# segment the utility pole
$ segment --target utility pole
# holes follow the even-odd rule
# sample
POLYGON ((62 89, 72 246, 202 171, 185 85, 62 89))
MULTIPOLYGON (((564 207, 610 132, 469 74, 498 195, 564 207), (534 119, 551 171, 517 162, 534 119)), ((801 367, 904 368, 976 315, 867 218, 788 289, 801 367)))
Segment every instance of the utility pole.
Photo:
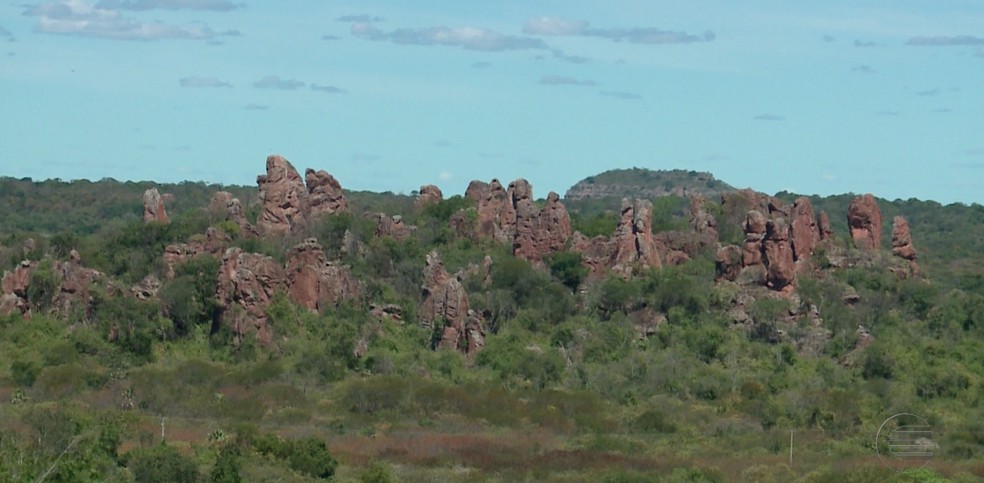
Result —
POLYGON ((789 467, 792 468, 793 464, 793 430, 791 430, 790 433, 790 446, 789 463, 789 467))

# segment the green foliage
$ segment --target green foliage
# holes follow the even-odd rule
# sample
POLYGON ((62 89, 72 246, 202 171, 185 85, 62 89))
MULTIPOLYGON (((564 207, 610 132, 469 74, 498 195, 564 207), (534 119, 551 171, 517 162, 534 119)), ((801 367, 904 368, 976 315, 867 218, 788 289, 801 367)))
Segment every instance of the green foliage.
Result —
POLYGON ((195 483, 199 480, 200 476, 197 466, 192 459, 184 455, 175 447, 163 442, 151 448, 133 450, 127 454, 128 466, 131 470, 135 481, 141 483, 195 483))
POLYGON ((239 444, 223 444, 219 449, 215 464, 212 469, 209 475, 209 480, 213 483, 239 483, 243 481, 240 475, 241 461, 241 450, 239 444))
POLYGON ((494 370, 504 379, 516 377, 529 382, 535 389, 542 389, 559 380, 564 370, 564 361, 554 348, 537 346, 528 338, 517 332, 510 331, 487 338, 487 344, 483 351, 479 353, 476 363, 494 370))
POLYGON ((59 276, 55 273, 53 262, 49 257, 43 260, 31 271, 29 284, 27 292, 28 299, 35 308, 41 312, 47 312, 51 307, 54 296, 58 294, 59 290, 59 276))
POLYGON ((394 483, 398 481, 391 467, 383 462, 378 460, 373 462, 360 474, 359 479, 360 483, 394 483))
POLYGON ((580 253, 570 252, 558 252, 547 256, 544 260, 549 268, 552 275, 558 279, 561 283, 572 291, 576 291, 579 286, 588 273, 588 268, 582 265, 582 257, 580 253))
POLYGON ((287 463, 290 468, 300 473, 319 479, 329 479, 333 476, 338 463, 328 451, 327 446, 323 440, 313 437, 309 437, 298 440, 286 440, 272 434, 257 436, 252 443, 255 450, 261 454, 272 456, 287 463))

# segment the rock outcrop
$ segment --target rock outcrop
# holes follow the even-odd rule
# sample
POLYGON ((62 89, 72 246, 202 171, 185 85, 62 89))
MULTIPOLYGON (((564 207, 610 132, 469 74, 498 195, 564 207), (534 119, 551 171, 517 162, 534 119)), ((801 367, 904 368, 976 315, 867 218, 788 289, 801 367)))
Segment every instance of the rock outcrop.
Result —
POLYGON ((349 207, 340 184, 333 176, 322 170, 315 171, 309 167, 305 172, 305 179, 308 191, 307 204, 307 215, 311 217, 345 212, 349 212, 349 207))
POLYGON ((389 216, 383 213, 379 213, 375 216, 376 222, 375 237, 390 237, 396 240, 404 240, 410 238, 417 226, 408 225, 404 223, 401 215, 397 215, 389 216))
POLYGON ((16 311, 26 317, 30 317, 31 313, 31 305, 28 299, 28 290, 30 283, 31 272, 34 265, 31 261, 23 259, 13 271, 5 271, 0 285, 2 285, 2 297, 0 297, 0 315, 7 315, 16 311))
POLYGON ((764 249, 765 261, 768 269, 767 284, 773 290, 790 292, 792 288, 796 275, 793 249, 790 243, 790 228, 783 218, 775 218, 767 222, 767 231, 764 243, 764 249))
POLYGON ((143 213, 143 221, 146 223, 154 222, 165 223, 169 223, 169 219, 165 210, 164 201, 162 197, 156 188, 150 188, 145 191, 143 197, 144 212, 143 213))
POLYGON ((360 285, 347 266, 339 265, 328 261, 322 246, 314 239, 308 239, 289 250, 286 255, 286 282, 287 292, 292 301, 312 311, 320 311, 328 307, 334 307, 344 300, 357 298, 360 292, 360 285))
POLYGON ((261 344, 268 344, 272 340, 273 330, 267 322, 266 310, 277 291, 286 289, 286 275, 284 269, 271 257, 253 253, 247 253, 238 248, 230 248, 224 254, 219 272, 216 293, 217 302, 222 309, 221 319, 223 323, 229 326, 239 342, 246 334, 254 334, 261 344))
POLYGON ((659 248, 653 237, 652 230, 652 205, 650 201, 637 199, 631 202, 627 199, 623 199, 621 210, 620 220, 612 239, 614 250, 612 269, 617 272, 624 274, 629 274, 634 266, 640 266, 646 268, 662 267, 659 255, 659 248))
POLYGON ((909 225, 906 219, 901 216, 894 216, 893 223, 892 254, 896 256, 912 262, 916 261, 916 251, 912 243, 909 225))
POLYGON ((791 212, 791 222, 790 226, 793 255, 799 266, 808 268, 809 262, 814 250, 820 241, 820 233, 812 205, 809 199, 805 197, 795 199, 791 212))
POLYGON ((468 296, 458 278, 449 276, 438 253, 434 250, 426 255, 426 263, 423 273, 424 277, 421 296, 422 300, 417 317, 424 326, 435 329, 440 335, 436 345, 441 348, 450 348, 465 353, 474 353, 484 347, 484 330, 481 318, 469 309, 468 296))
POLYGON ((242 205, 239 199, 234 197, 231 193, 224 191, 218 191, 213 196, 210 202, 208 210, 210 216, 213 221, 230 221, 234 223, 239 227, 240 235, 245 236, 251 236, 256 235, 256 231, 254 227, 250 225, 244 213, 242 205))
POLYGON ((847 219, 852 238, 856 247, 862 250, 872 251, 880 249, 882 244, 882 219, 880 210, 874 197, 870 193, 854 198, 849 207, 847 219))
POLYGON ((443 201, 443 194, 439 187, 432 185, 425 185, 420 188, 415 204, 419 208, 443 201))
POLYGON ((715 263, 717 278, 732 281, 737 281, 742 269, 743 252, 742 248, 735 245, 727 245, 719 248, 716 254, 715 263))
POLYGON ((89 287, 96 279, 102 275, 99 271, 82 266, 78 251, 72 250, 68 261, 56 264, 56 275, 60 278, 59 291, 52 297, 52 303, 54 310, 61 314, 69 314, 74 307, 82 306, 87 307, 90 303, 89 287))
POLYGON ((691 230, 696 236, 698 244, 696 250, 702 250, 708 247, 715 247, 718 241, 717 222, 716 218, 705 208, 706 200, 701 196, 692 196, 690 203, 690 226, 691 230))
POLYGON ((743 246, 743 267, 749 267, 763 265, 763 243, 766 232, 767 219, 762 213, 756 210, 752 210, 747 213, 743 228, 745 235, 743 246))
POLYGON ((308 192, 301 177, 291 163, 281 156, 271 154, 266 161, 266 174, 257 177, 257 183, 259 187, 259 197, 262 204, 262 208, 257 220, 257 227, 261 235, 269 235, 274 234, 283 235, 291 233, 294 229, 305 225, 308 192))
POLYGON ((465 196, 476 201, 477 205, 477 230, 479 237, 490 238, 503 243, 511 243, 515 237, 516 223, 516 211, 512 200, 512 196, 501 184, 497 179, 493 179, 489 184, 478 181, 471 181, 465 196))
POLYGON ((833 241, 833 233, 829 217, 825 212, 821 210, 818 215, 817 221, 819 236, 820 241, 833 241))

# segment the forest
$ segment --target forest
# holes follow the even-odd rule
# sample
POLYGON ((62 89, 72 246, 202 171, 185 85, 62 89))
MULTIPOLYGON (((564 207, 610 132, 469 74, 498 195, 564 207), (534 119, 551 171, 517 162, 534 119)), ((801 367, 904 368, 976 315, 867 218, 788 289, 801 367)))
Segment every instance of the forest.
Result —
POLYGON ((671 194, 686 172, 644 178, 670 194, 627 203, 609 184, 603 197, 534 197, 526 182, 472 184, 465 196, 436 197, 430 188, 407 194, 344 191, 309 170, 305 205, 296 213, 272 213, 267 202, 296 187, 268 172, 259 187, 179 183, 0 179, 0 267, 7 312, 0 324, 0 481, 463 481, 744 482, 981 481, 984 472, 984 206, 879 199, 878 245, 860 248, 849 220, 857 195, 813 196, 735 190, 702 172, 685 197, 671 194), (775 233, 805 205, 829 215, 829 232, 785 279, 766 246, 764 275, 740 263, 731 277, 721 250, 751 244, 751 208, 768 217, 765 243, 784 241, 775 233), (901 412, 919 415, 932 429, 931 458, 918 464, 894 461, 877 437, 880 425, 901 412), (893 256, 894 217, 905 218, 917 254, 912 261, 893 256), (513 226, 487 216, 501 191, 513 226), (636 251, 624 256, 619 237, 632 235, 636 251), (147 219, 164 207, 168 219, 147 219), (555 235, 567 215, 567 233, 555 235), (659 256, 640 248, 650 242, 659 256), (713 191, 701 197, 701 183, 713 191))

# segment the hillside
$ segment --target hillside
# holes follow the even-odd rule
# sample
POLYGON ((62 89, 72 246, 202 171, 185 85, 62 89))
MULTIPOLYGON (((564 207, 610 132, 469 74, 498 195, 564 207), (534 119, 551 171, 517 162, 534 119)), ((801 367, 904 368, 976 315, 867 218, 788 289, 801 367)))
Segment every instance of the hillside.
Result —
MULTIPOLYGON (((472 181, 465 196, 444 197, 434 186, 421 187, 417 196, 348 191, 331 174, 315 169, 299 171, 283 157, 269 156, 254 187, 0 180, 0 354, 0 481, 35 481, 47 470, 52 481, 164 481, 522 481, 974 481, 984 477, 984 427, 977 409, 984 405, 984 243, 982 207, 845 195, 821 198, 731 190, 701 203, 673 195, 644 199, 538 199, 528 182, 472 181), (892 414, 920 414, 934 429, 935 458, 920 472, 900 474, 880 463, 874 433, 892 414), (789 467, 789 434, 795 434, 795 464, 789 467)), ((613 185, 632 169, 598 175, 613 185)))
POLYGON ((681 170, 654 170, 634 168, 611 170, 586 178, 572 186, 565 194, 565 200, 577 200, 607 198, 654 198, 671 195, 687 197, 698 195, 710 198, 736 190, 726 183, 715 179, 711 173, 681 170))

